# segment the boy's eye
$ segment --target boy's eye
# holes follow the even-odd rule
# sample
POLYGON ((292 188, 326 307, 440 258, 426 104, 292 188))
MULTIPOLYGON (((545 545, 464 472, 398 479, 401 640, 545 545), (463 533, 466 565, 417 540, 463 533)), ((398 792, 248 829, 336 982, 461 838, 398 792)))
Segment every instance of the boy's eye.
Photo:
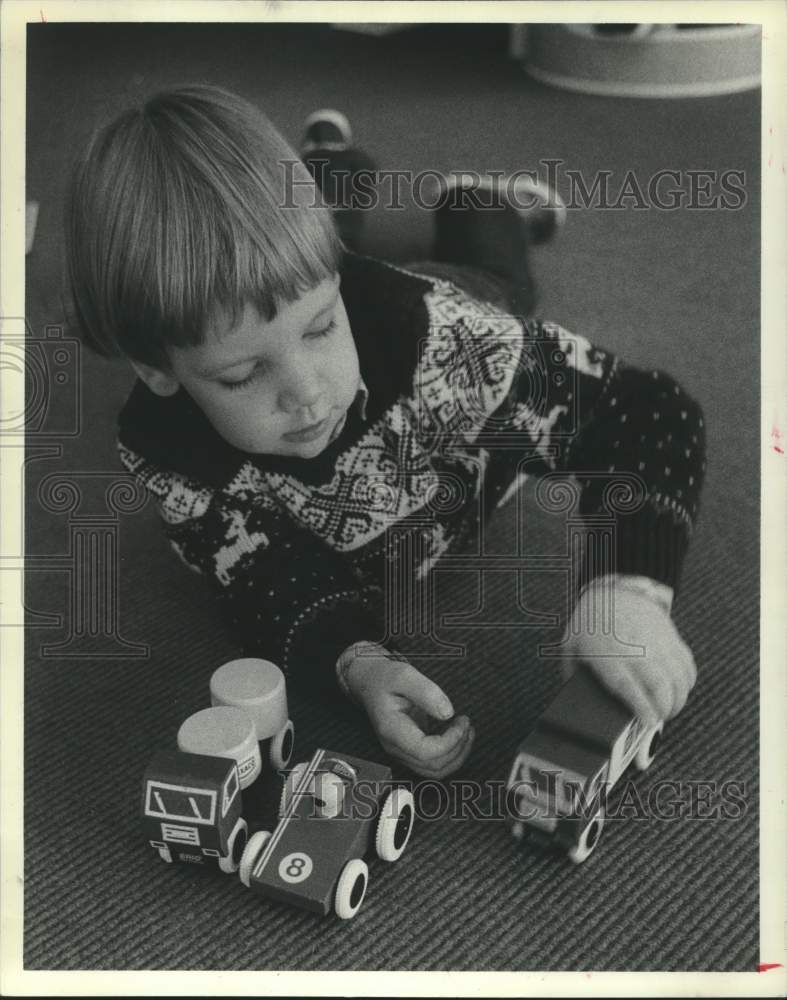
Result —
POLYGON ((236 390, 241 389, 249 385, 257 379, 262 372, 262 366, 256 366, 243 380, 235 381, 221 380, 221 384, 226 388, 232 390, 236 390))
POLYGON ((309 339, 317 339, 329 335, 336 327, 336 321, 334 317, 325 328, 316 331, 312 331, 304 335, 309 339))

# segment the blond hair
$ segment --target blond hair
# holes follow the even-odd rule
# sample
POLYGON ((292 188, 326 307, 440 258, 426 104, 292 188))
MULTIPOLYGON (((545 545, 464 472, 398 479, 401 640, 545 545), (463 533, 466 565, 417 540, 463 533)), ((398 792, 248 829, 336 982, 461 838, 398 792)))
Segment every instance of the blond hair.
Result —
POLYGON ((207 325, 218 308, 236 317, 249 302, 269 321, 283 303, 288 303, 336 272, 342 249, 328 208, 323 205, 309 173, 263 112, 236 96, 213 87, 191 86, 155 95, 140 109, 128 110, 94 136, 73 174, 66 216, 68 278, 75 322, 84 340, 103 356, 123 356, 160 367, 167 366, 167 347, 201 344, 207 325))

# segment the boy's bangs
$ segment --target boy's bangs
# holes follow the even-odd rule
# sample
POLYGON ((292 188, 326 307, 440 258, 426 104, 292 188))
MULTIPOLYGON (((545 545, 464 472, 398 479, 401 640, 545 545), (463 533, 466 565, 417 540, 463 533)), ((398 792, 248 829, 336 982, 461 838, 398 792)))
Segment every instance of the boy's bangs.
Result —
POLYGON ((184 177, 169 185, 169 211, 158 215, 158 230, 151 245, 156 248, 152 268, 156 281, 154 310, 163 342, 179 346, 195 346, 203 341, 206 328, 218 310, 237 320, 246 303, 251 303, 266 320, 273 319, 282 303, 289 303, 338 271, 341 248, 329 210, 322 205, 310 175, 299 161, 281 164, 281 169, 295 176, 300 185, 295 199, 284 192, 274 203, 269 184, 254 183, 254 176, 236 178, 218 173, 204 186, 184 177))

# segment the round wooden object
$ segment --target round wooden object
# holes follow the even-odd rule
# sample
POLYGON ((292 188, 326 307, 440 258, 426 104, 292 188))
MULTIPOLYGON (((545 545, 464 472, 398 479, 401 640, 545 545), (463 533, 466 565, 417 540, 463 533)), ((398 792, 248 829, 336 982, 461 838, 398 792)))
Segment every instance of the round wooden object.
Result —
POLYGON ((240 786, 242 790, 251 785, 261 772, 261 757, 254 723, 249 714, 242 709, 228 706, 219 706, 202 710, 189 717, 181 726, 177 735, 178 750, 211 756, 226 757, 235 760, 238 766, 240 786))
POLYGON ((225 705, 244 709, 252 718, 256 727, 257 739, 261 741, 275 736, 288 722, 288 712, 285 679, 281 670, 270 661, 254 658, 242 658, 225 663, 213 673, 210 683, 211 703, 215 706, 225 705))

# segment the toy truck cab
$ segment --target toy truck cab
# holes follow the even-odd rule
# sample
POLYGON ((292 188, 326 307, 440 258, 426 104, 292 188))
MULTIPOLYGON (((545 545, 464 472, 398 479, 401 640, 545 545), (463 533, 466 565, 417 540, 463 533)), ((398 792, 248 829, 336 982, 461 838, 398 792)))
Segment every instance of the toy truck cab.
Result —
POLYGON ((599 683, 588 668, 582 666, 563 687, 530 734, 520 746, 508 777, 509 804, 513 814, 513 834, 518 840, 528 834, 536 841, 549 842, 564 850, 575 864, 586 860, 597 844, 603 828, 606 796, 632 761, 642 771, 650 764, 660 739, 662 724, 649 729, 599 683))
POLYGON ((151 760, 143 779, 142 813, 145 836, 166 863, 176 860, 189 863, 204 864, 207 859, 215 859, 222 872, 231 873, 237 870, 247 839, 247 825, 240 815, 241 806, 240 787, 237 765, 230 759, 176 751, 161 751, 151 760))

